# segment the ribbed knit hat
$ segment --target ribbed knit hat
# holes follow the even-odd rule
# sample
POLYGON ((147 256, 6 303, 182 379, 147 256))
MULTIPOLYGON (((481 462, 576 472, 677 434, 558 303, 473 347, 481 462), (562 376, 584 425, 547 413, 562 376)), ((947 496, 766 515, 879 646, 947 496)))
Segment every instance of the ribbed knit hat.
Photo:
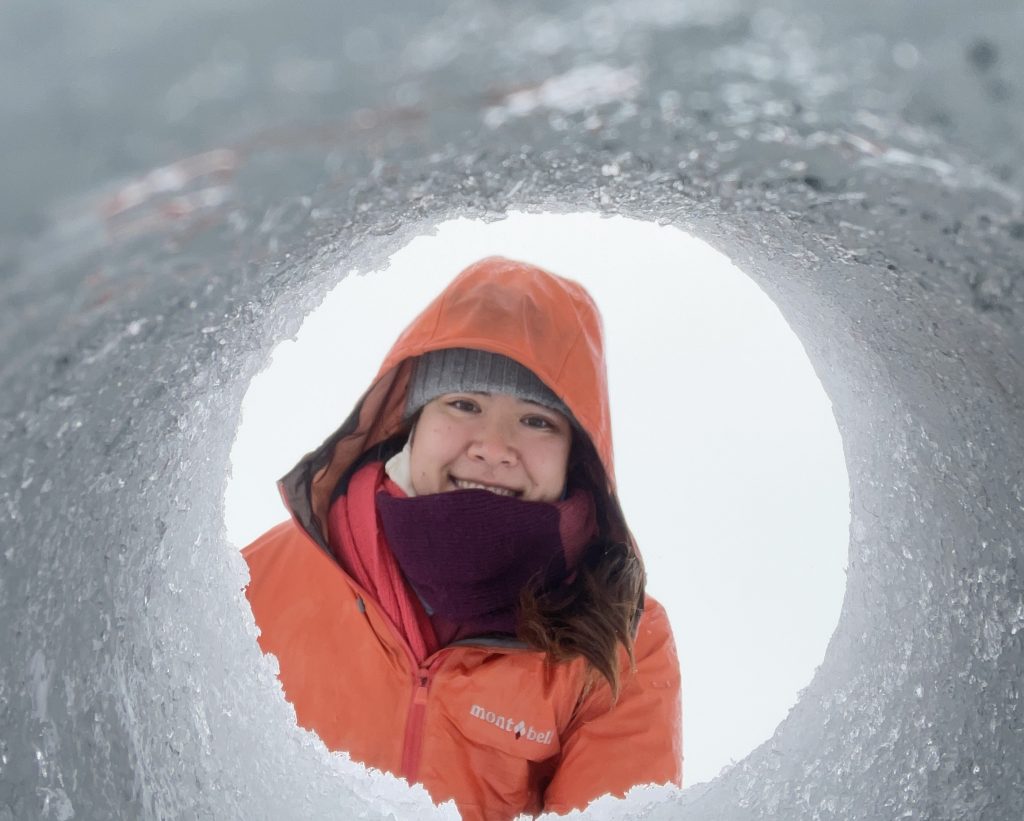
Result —
POLYGON ((575 419, 566 405, 528 368, 505 356, 476 349, 451 348, 427 352, 417 359, 411 380, 405 410, 406 419, 436 397, 449 393, 471 392, 504 393, 559 411, 575 424, 575 419))

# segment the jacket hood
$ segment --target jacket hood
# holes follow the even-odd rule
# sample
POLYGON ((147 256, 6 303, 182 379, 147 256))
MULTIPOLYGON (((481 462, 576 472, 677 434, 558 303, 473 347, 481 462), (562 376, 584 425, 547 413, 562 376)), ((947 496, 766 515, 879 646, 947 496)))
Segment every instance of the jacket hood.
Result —
POLYGON ((347 420, 318 449, 305 456, 278 484, 286 504, 306 531, 326 549, 326 510, 330 496, 343 473, 368 449, 399 432, 414 359, 427 352, 447 348, 473 348, 507 356, 533 371, 570 409, 582 431, 589 436, 602 463, 612 494, 615 489, 611 428, 601 318, 596 305, 581 285, 524 262, 493 255, 474 263, 460 273, 401 334, 385 358, 375 378, 347 420))

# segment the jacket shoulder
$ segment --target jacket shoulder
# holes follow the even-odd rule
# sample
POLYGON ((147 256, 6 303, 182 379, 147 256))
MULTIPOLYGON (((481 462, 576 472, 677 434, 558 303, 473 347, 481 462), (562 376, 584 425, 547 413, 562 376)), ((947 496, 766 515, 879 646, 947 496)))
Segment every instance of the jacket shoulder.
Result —
POLYGON ((334 557, 314 542, 294 520, 290 519, 268 530, 240 552, 250 570, 250 581, 245 591, 259 623, 269 617, 273 611, 268 609, 272 597, 274 607, 282 605, 280 597, 289 593, 299 597, 322 587, 326 590, 333 589, 344 576, 334 557))
POLYGON ((268 561, 276 554, 300 543, 310 541, 297 523, 291 518, 269 529, 240 551, 251 569, 256 565, 260 565, 268 561))
POLYGON ((241 550, 243 557, 247 557, 270 544, 274 544, 295 537, 301 533, 299 528, 294 519, 289 518, 266 531, 241 550))
POLYGON ((653 597, 648 594, 645 598, 645 608, 639 624, 634 650, 638 668, 642 660, 649 660, 653 657, 659 657, 678 672, 678 661, 674 638, 669 618, 663 606, 653 597))

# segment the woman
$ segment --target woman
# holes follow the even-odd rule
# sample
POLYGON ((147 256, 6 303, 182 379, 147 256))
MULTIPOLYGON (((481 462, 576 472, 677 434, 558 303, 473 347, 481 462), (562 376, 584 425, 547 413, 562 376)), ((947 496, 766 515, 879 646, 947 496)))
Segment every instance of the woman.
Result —
POLYGON ((280 660, 280 680, 301 726, 317 732, 331 750, 347 750, 353 759, 424 785, 437 803, 454 799, 464 818, 498 819, 545 811, 569 812, 608 792, 620 796, 636 783, 682 783, 680 676, 670 628, 662 607, 644 593, 644 571, 616 496, 601 323, 598 310, 583 287, 525 263, 491 256, 465 269, 399 337, 369 389, 342 427, 279 482, 292 516, 243 551, 252 575, 246 592, 261 631, 260 646, 280 660))

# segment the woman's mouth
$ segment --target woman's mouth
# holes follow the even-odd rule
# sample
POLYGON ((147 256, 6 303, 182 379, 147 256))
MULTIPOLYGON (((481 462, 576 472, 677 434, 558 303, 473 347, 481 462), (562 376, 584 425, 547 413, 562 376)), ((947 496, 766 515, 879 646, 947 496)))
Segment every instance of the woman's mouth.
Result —
POLYGON ((459 479, 451 477, 452 483, 459 489, 482 489, 502 496, 513 497, 518 497, 521 492, 499 486, 491 485, 459 479))

